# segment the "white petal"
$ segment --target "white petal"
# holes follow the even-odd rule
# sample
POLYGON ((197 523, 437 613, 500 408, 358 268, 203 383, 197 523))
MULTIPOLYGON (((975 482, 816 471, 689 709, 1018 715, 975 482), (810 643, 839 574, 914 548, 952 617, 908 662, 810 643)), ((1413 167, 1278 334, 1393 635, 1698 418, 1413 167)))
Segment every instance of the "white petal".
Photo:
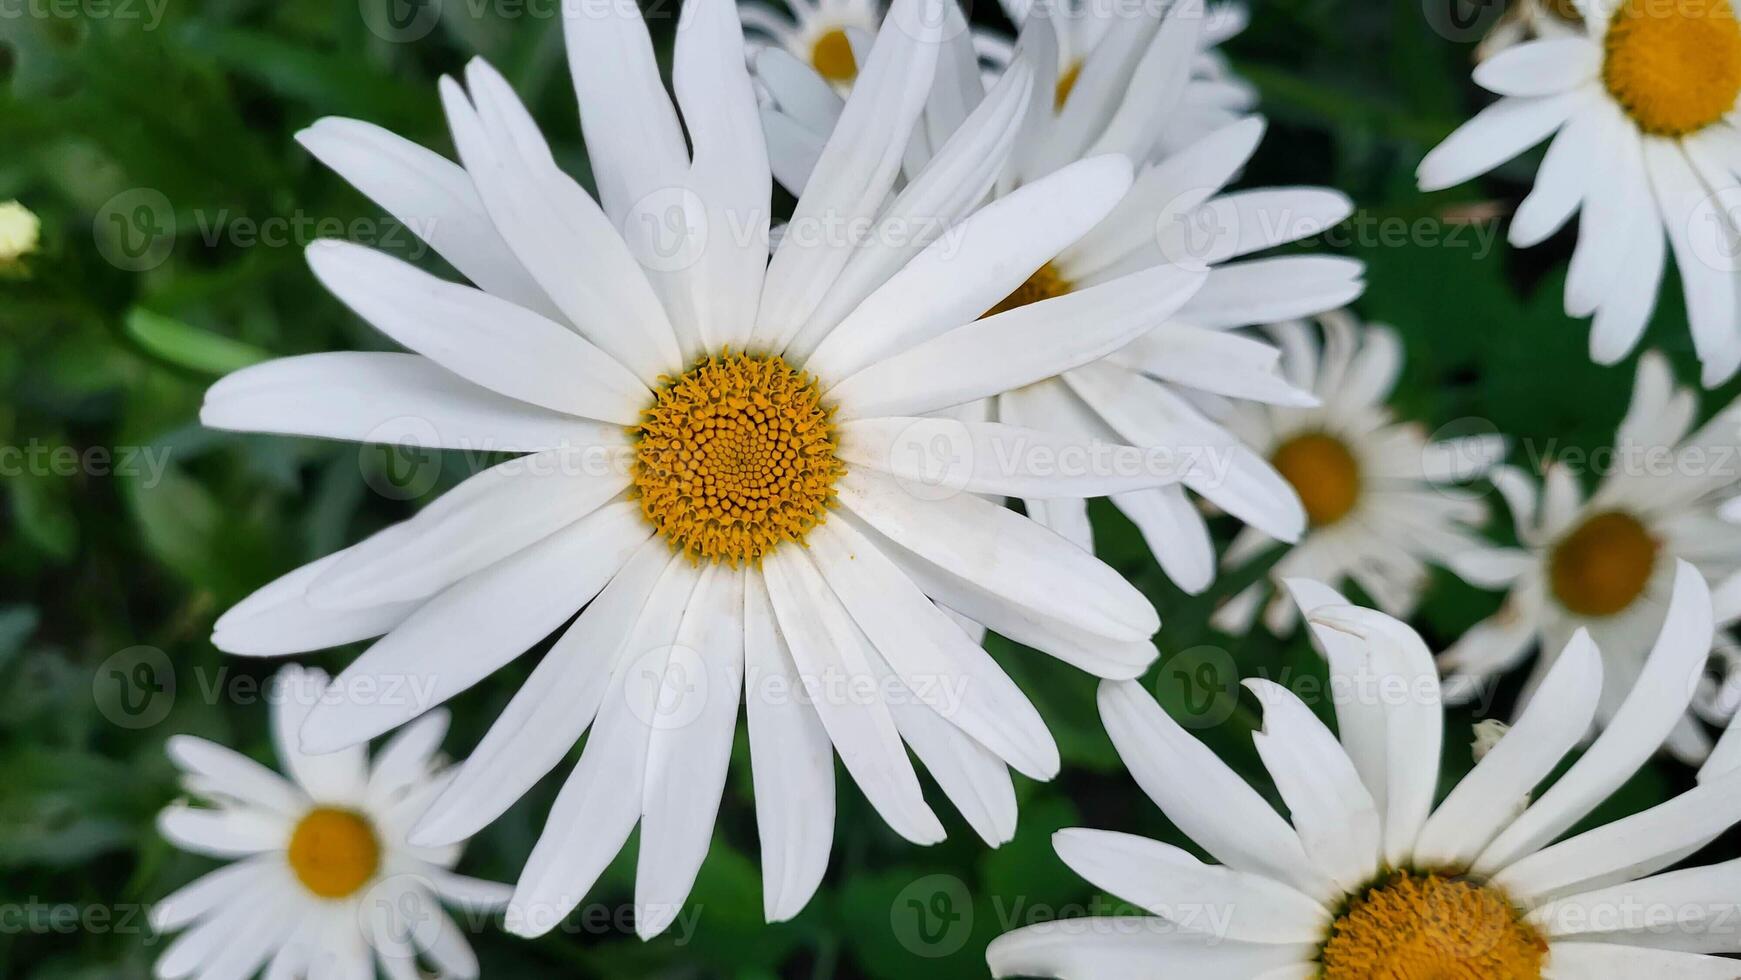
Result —
POLYGON ((829 689, 858 686, 875 677, 865 657, 866 640, 808 559, 799 549, 781 548, 764 557, 763 574, 772 605, 805 684, 824 684, 824 690, 811 699, 845 766, 872 805, 895 832, 915 843, 930 844, 943 840, 945 831, 925 802, 921 788, 888 708, 879 698, 830 695, 829 689))
POLYGON ((637 423, 652 394, 625 367, 571 331, 535 313, 467 286, 446 282, 382 253, 344 242, 322 241, 309 246, 306 257, 317 278, 346 305, 388 336, 472 382, 529 403, 569 414, 627 425, 637 423))
POLYGON ((644 940, 659 935, 675 921, 700 869, 711 842, 732 748, 744 673, 744 572, 717 563, 704 569, 675 641, 662 663, 648 665, 659 673, 660 702, 649 736, 635 892, 637 934, 644 940))
POLYGON ((1058 375, 1118 350, 1177 311, 1201 286, 1207 274, 1169 266, 1160 266, 1039 303, 1030 304, 961 326, 874 364, 835 385, 828 394, 837 401, 842 419, 895 415, 918 415, 996 394, 1058 375))
POLYGON ((1741 972, 1734 959, 1621 945, 1570 941, 1551 944, 1543 975, 1545 980, 1635 980, 1640 977, 1673 977, 1677 980, 1734 980, 1741 972))
POLYGON ((302 146, 427 243, 465 277, 485 291, 548 316, 558 315, 555 307, 508 246, 486 212, 470 176, 462 167, 431 151, 372 124, 347 118, 325 117, 295 135, 302 146))
POLYGON ((1338 256, 1304 255, 1241 261, 1213 268, 1199 293, 1178 312, 1181 320, 1206 328, 1234 328, 1311 316, 1344 306, 1362 294, 1364 266, 1359 261, 1338 256))
POLYGON ((1514 247, 1525 248, 1539 244, 1563 227, 1577 210, 1591 184, 1589 173, 1591 160, 1595 154, 1602 152, 1600 140, 1604 130, 1604 114, 1587 112, 1574 115, 1554 138, 1536 175, 1532 190, 1519 206, 1508 233, 1508 239, 1514 247))
POLYGON ((1036 271, 1112 211, 1131 184, 1131 166, 1124 157, 1108 156, 1080 161, 979 209, 897 271, 832 330, 806 362, 806 368, 825 378, 846 378, 882 359, 978 319, 1017 289, 1036 271))
POLYGON ((227 653, 249 656, 275 656, 319 650, 379 636, 401 624, 420 603, 416 602, 395 603, 383 606, 337 611, 314 608, 306 599, 308 587, 323 574, 344 560, 349 548, 305 565, 258 589, 219 618, 214 626, 212 645, 227 653))
POLYGON ((1069 436, 1053 431, 992 422, 967 422, 936 416, 859 419, 838 426, 840 460, 848 464, 870 468, 893 478, 922 499, 965 493, 1045 499, 1093 497, 1161 486, 1179 481, 1186 469, 1170 452, 1145 450, 1104 440, 1069 436))
POLYGON ((1538 801, 1484 850, 1473 869, 1490 874, 1537 850, 1573 826, 1637 771, 1659 746, 1684 713, 1704 667, 1714 631, 1708 586, 1690 564, 1678 561, 1672 599, 1663 629, 1636 684, 1597 741, 1538 801))
POLYGON ((322 754, 311 754, 301 747, 300 733, 308 718, 330 694, 331 680, 325 671, 289 664, 279 670, 272 680, 271 730, 275 748, 285 769, 303 790, 317 802, 357 805, 365 798, 368 772, 367 747, 361 744, 322 754))
POLYGON ((1233 869, 1270 878, 1315 898, 1330 895, 1336 890, 1324 873, 1313 866, 1296 833, 1268 803, 1210 750, 1171 719, 1140 685, 1133 682, 1102 682, 1098 698, 1101 717, 1114 744, 1139 786, 1183 833, 1214 858, 1233 869))
POLYGON ((184 804, 174 804, 159 812, 156 827, 161 836, 183 850, 215 858, 238 858, 281 849, 288 845, 292 824, 283 817, 267 811, 195 808, 184 804))
POLYGON ((318 706, 301 732, 305 751, 325 752, 362 742, 415 718, 465 690, 548 635, 602 589, 651 533, 634 502, 625 501, 605 507, 520 553, 462 581, 428 603, 351 665, 333 685, 342 693, 318 706))
POLYGON ((1214 546, 1202 515, 1181 488, 1165 487, 1160 489, 1118 494, 1110 498, 1117 509, 1136 525, 1145 542, 1170 580, 1189 594, 1197 595, 1208 589, 1216 577, 1214 546))
POLYGON ((273 870, 284 862, 282 856, 275 853, 262 853, 224 866, 199 878, 153 905, 150 911, 150 926, 159 933, 167 933, 183 928, 217 910, 228 907, 245 896, 255 894, 266 884, 273 883, 273 870))
POLYGON ((663 539, 649 538, 555 644, 462 765, 454 780, 414 828, 410 842, 420 846, 445 846, 465 840, 498 817, 563 760, 598 713, 623 648, 671 557, 663 539))
POLYGON ((441 94, 457 148, 494 223, 520 261, 579 333, 633 371, 643 384, 653 384, 661 376, 683 366, 673 328, 646 277, 621 235, 586 191, 557 166, 540 131, 507 82, 480 58, 474 58, 465 70, 472 102, 451 79, 442 79, 441 94))
POLYGON ((1502 99, 1472 118, 1426 156, 1416 173, 1422 191, 1437 191, 1453 186, 1490 170, 1528 149, 1548 136, 1595 96, 1591 91, 1581 88, 1575 91, 1543 97, 1502 99))
POLYGON ((745 591, 746 707, 758 834, 761 846, 765 919, 770 922, 786 921, 797 915, 808 903, 825 875, 832 844, 835 814, 834 749, 815 709, 801 698, 802 684, 760 574, 747 576, 745 591))
POLYGON ((785 235, 774 254, 767 275, 755 336, 757 345, 780 351, 801 330, 833 286, 856 244, 824 229, 848 226, 879 211, 899 171, 903 151, 930 91, 940 44, 941 17, 937 0, 896 0, 884 21, 877 43, 858 75, 849 98, 788 225, 812 231, 812 235, 785 235))
POLYGON ((995 977, 1034 976, 1055 977, 1064 980, 1153 980, 1158 977, 1198 980, 1249 980, 1269 977, 1271 971, 1306 964, 1317 955, 1313 946, 1236 943, 1184 931, 1168 920, 1146 917, 1106 916, 1070 919, 1027 926, 999 937, 987 949, 987 961, 995 977))
MULTIPOLYGON (((531 938, 550 932, 579 903, 627 839, 641 815, 649 727, 656 716, 662 689, 641 675, 642 656, 620 660, 580 760, 564 784, 516 886, 504 925, 511 934, 531 938)), ((700 572, 682 555, 670 559, 643 609, 626 649, 655 656, 670 651, 700 572)))
POLYGON ((319 608, 348 609, 424 599, 550 536, 594 512, 630 485, 626 448, 620 446, 559 450, 508 460, 467 479, 408 520, 388 528, 345 552, 344 558, 320 575, 308 588, 309 601, 319 608))
POLYGON ((814 529, 807 543, 814 561, 830 587, 917 702, 934 711, 1029 777, 1042 780, 1053 778, 1059 769, 1058 749, 1040 715, 1023 693, 984 649, 974 643, 875 545, 845 522, 828 522, 814 529))
POLYGON ((389 739, 373 757, 367 790, 369 801, 381 805, 391 804, 393 799, 430 775, 432 763, 447 733, 451 719, 447 711, 434 711, 402 729, 389 739))
POLYGON ((1514 812, 1590 730, 1602 688, 1603 669, 1599 652, 1585 631, 1579 630, 1513 727, 1457 786, 1429 819, 1416 846, 1415 858, 1425 866, 1467 867, 1498 834, 1514 812))
POLYGON ((836 487, 842 504, 900 546, 1037 616, 1118 641, 1144 641, 1158 629, 1159 621, 1150 602, 1108 566, 1068 542, 1009 510, 968 494, 932 502, 914 500, 894 482, 859 470, 849 471, 836 487))
POLYGON ((275 772, 249 758, 221 745, 194 736, 176 735, 166 742, 165 749, 171 760, 187 773, 209 783, 226 797, 253 807, 260 807, 293 819, 301 816, 309 806, 308 798, 294 785, 275 772))
POLYGON ((1268 878, 1203 863, 1179 848, 1133 835, 1083 829, 1064 829, 1053 836, 1054 849, 1066 865, 1098 888, 1193 931, 1208 932, 1224 940, 1240 942, 1309 944, 1321 941, 1331 920, 1330 912, 1315 900, 1268 878), (1220 910, 1221 916, 1202 916, 1205 910, 1220 910))
POLYGON ((1602 50, 1586 38, 1572 37, 1529 42, 1504 51, 1478 65, 1473 76, 1476 83, 1498 95, 1526 97, 1558 94, 1595 79, 1601 70, 1602 50))
POLYGON ((519 401, 471 383, 423 357, 411 354, 345 351, 275 359, 228 374, 207 391, 200 415, 201 424, 211 428, 484 452, 529 452, 566 445, 599 445, 622 429, 578 418, 519 401))

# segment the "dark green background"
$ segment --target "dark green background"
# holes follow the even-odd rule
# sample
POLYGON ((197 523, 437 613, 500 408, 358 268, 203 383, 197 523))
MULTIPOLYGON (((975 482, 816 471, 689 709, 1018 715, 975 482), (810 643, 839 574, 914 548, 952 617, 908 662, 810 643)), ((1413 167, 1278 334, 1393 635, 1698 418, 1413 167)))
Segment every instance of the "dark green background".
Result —
MULTIPOLYGON (((162 479, 31 466, 0 479, 0 953, 0 978, 143 978, 161 947, 134 912, 214 866, 171 849, 153 832, 153 814, 178 794, 161 744, 171 733, 196 732, 269 760, 264 709, 226 685, 263 679, 273 665, 222 658, 206 641, 214 615, 262 583, 408 513, 466 474, 468 460, 421 461, 437 489, 407 501, 388 476, 395 461, 352 445, 207 433, 195 421, 202 390, 222 372, 264 356, 378 346, 384 342, 313 283, 300 252, 322 218, 402 246, 412 238, 301 151, 291 134, 324 114, 358 115, 449 153, 434 82, 480 52, 498 66, 532 106, 564 162, 588 180, 553 6, 448 0, 438 25, 410 44, 378 37, 385 0, 167 0, 158 24, 141 0, 0 2, 0 200, 18 197, 43 217, 44 241, 26 279, 0 280, 0 446, 149 448, 169 461, 162 479), (287 239, 251 242, 248 226, 284 218, 287 239)), ((1467 81, 1475 30, 1434 30, 1445 10, 1347 0, 1257 0, 1253 28, 1229 47, 1241 69, 1261 87, 1274 125, 1244 184, 1331 184, 1361 203, 1361 228, 1424 222, 1420 241, 1341 241, 1370 266, 1371 288, 1358 310, 1401 330, 1410 358, 1395 405, 1432 429, 1493 427, 1518 439, 1512 461, 1531 467, 1561 450, 1605 446, 1625 407, 1634 367, 1596 368, 1586 358, 1586 326, 1560 312, 1569 234, 1514 255, 1493 223, 1448 242, 1441 216, 1509 210, 1528 188, 1525 165, 1441 195, 1419 195, 1411 175, 1423 152, 1484 100, 1467 81)), ((995 651, 1041 707, 1061 743, 1066 771, 1050 786, 1017 778, 1023 821, 1013 844, 989 852, 931 788, 950 841, 924 850, 896 839, 843 779, 834 863, 820 894, 794 923, 763 928, 746 744, 741 736, 712 852, 690 901, 701 911, 694 936, 643 943, 616 928, 519 941, 492 929, 474 938, 489 977, 927 978, 983 975, 983 945, 1006 927, 1095 899, 1050 853, 1049 833, 1071 824, 1124 829, 1185 843, 1127 779, 1096 719, 1091 679, 995 639, 995 651)), ((1256 712, 1231 675, 1322 673, 1303 640, 1228 639, 1206 628, 1207 613, 1257 570, 1193 600, 1169 586, 1123 519, 1096 506, 1103 553, 1151 595, 1163 613, 1162 660, 1147 682, 1217 750, 1267 790, 1248 737, 1256 712)), ((555 792, 554 777, 473 842, 463 869, 512 881, 555 792)), ((450 750, 463 755, 523 680, 535 653, 456 700, 450 750)), ((1497 599, 1439 577, 1418 622, 1436 649, 1496 607, 1497 599)), ((1605 815, 1642 809, 1691 782, 1686 769, 1658 760, 1611 803, 1605 815)), ((1696 379, 1673 277, 1645 343, 1669 351, 1683 380, 1696 379)), ((632 900, 633 844, 590 896, 612 911, 632 900)), ((1466 770, 1470 715, 1452 716, 1447 775, 1466 770)), ((663 48, 674 22, 666 0, 653 22, 663 48)), ((337 670, 355 650, 310 658, 337 670)), ((974 19, 1003 26, 1001 14, 983 8, 974 19)), ((1498 6, 1471 11, 1490 24, 1498 6)))

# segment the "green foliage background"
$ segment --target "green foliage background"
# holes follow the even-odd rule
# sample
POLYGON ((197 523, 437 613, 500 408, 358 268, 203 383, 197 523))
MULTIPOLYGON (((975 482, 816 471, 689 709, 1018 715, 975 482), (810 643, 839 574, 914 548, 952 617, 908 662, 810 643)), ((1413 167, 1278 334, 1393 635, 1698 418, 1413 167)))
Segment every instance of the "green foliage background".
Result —
MULTIPOLYGON (((411 43, 386 42, 368 29, 394 0, 155 0, 12 0, 0 4, 0 200, 17 197, 43 217, 44 245, 24 276, 0 279, 0 445, 34 452, 0 480, 0 979, 144 978, 161 947, 136 911, 213 867, 160 841, 152 818, 179 793, 161 746, 171 733, 199 733, 271 761, 263 707, 248 693, 274 666, 222 658, 206 640, 215 615, 263 582, 414 511, 481 461, 445 457, 430 492, 405 500, 389 476, 397 461, 352 445, 204 432, 195 421, 202 390, 221 373, 266 356, 382 346, 383 341, 314 284, 299 247, 316 235, 359 229, 407 253, 415 240, 295 146, 293 132, 326 114, 361 116, 449 153, 434 82, 480 53, 499 66, 534 109, 565 164, 588 181, 553 2, 450 0, 432 31, 411 43), (116 691, 142 677, 161 689, 142 715, 127 713, 116 691), (52 454, 104 448, 112 461, 61 468, 52 454), (284 218, 286 240, 250 242, 243 228, 284 218), (141 448, 168 464, 157 479, 142 464, 141 448)), ((1254 27, 1228 47, 1241 71, 1260 85, 1273 124, 1246 185, 1323 183, 1346 190, 1363 208, 1353 230, 1416 227, 1415 241, 1340 234, 1336 246, 1369 262, 1371 286, 1359 312, 1399 328, 1410 358, 1396 407, 1429 428, 1490 426, 1515 437, 1512 460, 1533 469, 1559 452, 1605 446, 1626 405, 1633 369, 1593 367, 1586 354, 1586 328, 1559 308, 1570 235, 1521 255, 1504 249, 1500 220, 1457 228, 1443 216, 1509 210, 1528 188, 1525 165, 1439 196, 1418 194, 1411 175, 1422 153, 1483 101, 1467 81, 1475 30, 1451 31, 1437 1, 1255 0, 1254 27)), ((929 978, 983 975, 983 945, 1002 930, 1060 911, 1077 914, 1097 897, 1051 855, 1049 833, 1071 824, 1124 829, 1185 843, 1127 779, 1095 717, 1091 680, 995 638, 994 650, 1040 706, 1063 747, 1065 774, 1050 786, 1016 779, 1023 800, 1020 836, 990 852, 931 789, 951 839, 927 850, 899 842, 843 779, 834 863, 820 894, 794 923, 763 927, 746 743, 741 735, 713 849, 693 896, 696 930, 643 944, 619 924, 520 942, 491 928, 474 937, 489 977, 929 978)), ((1251 577, 1229 576, 1204 597, 1186 598, 1164 580, 1132 529, 1108 508, 1095 509, 1104 554, 1154 598, 1165 620, 1150 686, 1218 751, 1267 789, 1248 739, 1257 712, 1229 669, 1276 678, 1322 674, 1303 640, 1228 639, 1205 625, 1210 609, 1251 577)), ((547 812, 559 774, 473 842, 463 869, 512 881, 547 812)), ((449 750, 462 756, 525 677, 538 651, 457 699, 449 750)), ((1440 576, 1418 622, 1436 649, 1492 610, 1499 600, 1440 576)), ((1657 760, 1599 816, 1639 810, 1691 783, 1685 768, 1657 760)), ((1696 380, 1677 288, 1671 283, 1645 343, 1670 352, 1684 381, 1696 380)), ((633 844, 590 896, 608 912, 632 900, 633 844)), ((1469 715, 1453 715, 1447 776, 1466 770, 1469 715)), ((659 0, 653 26, 664 46, 674 25, 675 3, 659 0)), ((342 650, 310 659, 337 670, 357 652, 342 650)), ((1008 27, 996 10, 978 9, 975 20, 1008 27)), ((1707 394, 1706 413, 1735 393, 1707 394)), ((1470 8, 1489 24, 1499 7, 1470 8)))

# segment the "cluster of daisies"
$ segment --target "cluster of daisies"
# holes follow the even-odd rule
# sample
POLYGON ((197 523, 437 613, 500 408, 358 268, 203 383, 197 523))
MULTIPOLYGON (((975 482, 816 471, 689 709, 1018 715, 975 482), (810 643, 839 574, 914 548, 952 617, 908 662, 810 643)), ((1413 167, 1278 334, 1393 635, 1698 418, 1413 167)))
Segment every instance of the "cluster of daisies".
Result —
MULTIPOLYGON (((428 241, 463 283, 347 242, 318 242, 307 255, 316 279, 406 353, 338 352, 279 359, 226 376, 208 392, 201 421, 217 429, 467 449, 507 454, 403 522, 269 583, 218 620, 213 644, 240 657, 280 657, 368 643, 337 678, 291 666, 279 673, 272 728, 287 777, 200 739, 170 740, 190 798, 162 813, 161 832, 180 847, 233 862, 163 901, 156 926, 181 932, 157 964, 166 979, 477 976, 465 932, 495 913, 518 936, 544 935, 575 909, 637 828, 636 930, 651 939, 676 921, 709 849, 741 712, 746 718, 767 921, 803 911, 830 865, 839 765, 893 832, 920 846, 945 836, 914 761, 987 845, 1010 841, 1019 819, 1012 770, 1041 781, 1059 773, 1059 750, 1037 710, 981 643, 988 629, 1098 677, 1105 727, 1143 790, 1213 861, 1143 838, 1083 829, 1056 836, 1061 860, 1146 915, 1064 921, 1009 933, 988 954, 996 975, 1255 979, 1741 977, 1741 890, 1732 865, 1667 872, 1741 819, 1741 734, 1712 743, 1701 721, 1733 714, 1737 683, 1707 670, 1741 651, 1719 631, 1741 615, 1741 405, 1694 429, 1697 402, 1654 353, 1643 356, 1612 471, 1586 500, 1575 473, 1550 468, 1538 489, 1492 434, 1435 440, 1386 408, 1404 366, 1397 336, 1343 311, 1364 289, 1359 262, 1287 247, 1350 215, 1347 197, 1318 187, 1229 190, 1264 137, 1253 93, 1216 50, 1246 15, 1199 1, 1011 3, 1014 40, 971 29, 953 0, 792 0, 791 10, 687 0, 678 25, 669 91, 634 4, 565 9, 565 35, 597 197, 564 172, 510 84, 480 59, 439 86, 458 163, 360 120, 323 119, 298 135, 303 147, 428 241), (1287 816, 1167 716, 1138 681, 1157 658, 1155 608, 1096 555, 1086 501, 1110 497, 1181 590, 1201 594, 1222 570, 1270 564, 1215 614, 1224 631, 1306 629, 1329 666, 1336 730, 1286 688, 1251 680, 1265 723, 1254 740, 1287 816), (479 882, 452 872, 464 843, 559 768, 564 784, 516 883, 479 882), (1441 798, 1446 712, 1538 653, 1512 728, 1488 729, 1477 767, 1441 798), (1500 612, 1436 656, 1406 624, 1434 567, 1509 596, 1500 612), (445 702, 549 640, 528 680, 465 761, 444 758, 445 702), (1698 787, 1648 812, 1567 836, 1660 748, 1701 766, 1698 787), (1491 544, 1481 480, 1511 508, 1519 546, 1491 544), (1206 515, 1246 525, 1218 557, 1206 515), (783 224, 771 215, 776 181, 798 202, 783 224)), ((1485 48, 1475 80, 1502 97, 1421 164, 1428 190, 1473 178, 1553 135, 1538 183, 1510 227, 1515 245, 1540 243, 1583 207, 1566 308, 1593 317, 1592 356, 1611 363, 1637 346, 1672 248, 1707 383, 1741 366, 1741 271, 1722 264, 1741 234, 1723 200, 1741 178, 1741 28, 1727 0, 1578 0, 1521 7, 1485 48)))

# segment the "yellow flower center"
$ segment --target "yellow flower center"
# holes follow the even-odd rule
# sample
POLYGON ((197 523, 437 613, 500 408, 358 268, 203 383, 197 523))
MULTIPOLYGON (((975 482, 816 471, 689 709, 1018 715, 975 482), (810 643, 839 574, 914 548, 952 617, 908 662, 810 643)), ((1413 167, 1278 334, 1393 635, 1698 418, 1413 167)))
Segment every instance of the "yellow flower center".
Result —
POLYGON ((357 892, 374 877, 379 868, 381 847, 375 832, 366 818, 354 811, 325 807, 312 810, 295 827, 288 850, 288 861, 295 875, 308 890, 321 898, 336 899, 347 897, 357 892))
POLYGON ((1055 112, 1062 109, 1078 80, 1083 68, 1082 61, 1076 61, 1063 71, 1057 83, 1055 93, 1055 112))
POLYGON ((1340 439, 1324 433, 1306 433, 1291 438, 1277 448, 1271 456, 1272 466, 1295 488, 1312 526, 1326 526, 1338 522, 1351 512, 1359 500, 1362 483, 1359 463, 1350 448, 1340 439))
POLYGON ((674 547, 695 559, 753 564, 782 541, 800 542, 822 519, 844 467, 837 457, 831 407, 824 405, 819 386, 811 377, 788 366, 782 358, 729 353, 707 358, 660 390, 640 429, 633 480, 644 516, 674 547))
POLYGON ((1593 515, 1559 541, 1552 550, 1549 563, 1551 586, 1558 600, 1567 610, 1585 617, 1606 617, 1625 611, 1644 592, 1657 562, 1658 542, 1637 518, 1617 510, 1593 515))
POLYGON ((1072 284, 1063 277, 1054 265, 1046 263, 1012 293, 988 311, 984 316, 989 316, 1013 310, 1027 305, 1067 294, 1072 291, 1072 284))
POLYGON ((858 68, 849 37, 844 29, 837 28, 827 32, 817 39, 812 48, 811 61, 816 71, 831 83, 844 84, 852 82, 857 76, 858 68))
POLYGON ((1644 131, 1655 135, 1681 136, 1696 132, 1724 118, 1734 108, 1741 91, 1741 27, 1728 0, 1626 0, 1613 17, 1607 32, 1604 80, 1609 91, 1644 131))
POLYGON ((1404 871, 1398 872, 1352 902, 1334 923, 1321 955, 1322 980, 1540 980, 1548 943, 1522 919, 1516 907, 1498 890, 1463 879, 1404 871))

